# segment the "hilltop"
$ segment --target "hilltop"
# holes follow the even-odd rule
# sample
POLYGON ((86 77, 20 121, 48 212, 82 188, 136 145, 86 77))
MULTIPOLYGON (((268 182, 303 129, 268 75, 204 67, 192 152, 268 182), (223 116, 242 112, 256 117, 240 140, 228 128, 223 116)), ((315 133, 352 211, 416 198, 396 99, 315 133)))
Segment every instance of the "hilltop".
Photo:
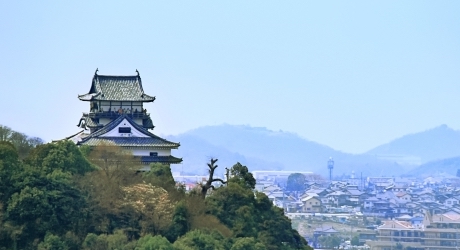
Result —
POLYGON ((417 165, 427 163, 436 160, 438 160, 460 156, 460 132, 448 127, 447 125, 442 125, 437 127, 421 132, 403 136, 388 143, 379 146, 367 152, 366 154, 375 156, 381 158, 406 160, 410 160, 417 165))
POLYGON ((433 161, 423 164, 416 168, 408 172, 407 175, 418 176, 430 176, 444 174, 455 176, 460 168, 460 157, 452 157, 454 158, 450 158, 434 161, 433 161))
POLYGON ((401 166, 392 162, 380 160, 371 155, 355 155, 342 152, 316 142, 311 141, 293 133, 281 131, 273 131, 263 127, 254 127, 243 125, 225 125, 206 126, 191 130, 179 135, 166 137, 171 140, 181 142, 181 147, 177 150, 177 155, 184 158, 183 164, 179 166, 173 166, 174 171, 181 171, 189 173, 203 174, 206 169, 205 164, 210 157, 218 158, 221 166, 230 166, 238 161, 248 166, 250 170, 279 170, 310 171, 321 174, 327 174, 327 160, 332 156, 335 161, 334 175, 351 174, 351 172, 378 175, 401 174, 401 166))

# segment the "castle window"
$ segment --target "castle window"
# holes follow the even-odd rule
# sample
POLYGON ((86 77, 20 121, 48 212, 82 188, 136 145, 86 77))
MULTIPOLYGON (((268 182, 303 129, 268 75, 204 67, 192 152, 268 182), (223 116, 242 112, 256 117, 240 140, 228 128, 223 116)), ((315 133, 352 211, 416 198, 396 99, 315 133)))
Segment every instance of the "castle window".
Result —
POLYGON ((158 156, 158 153, 156 152, 150 152, 150 156, 154 157, 158 156))
POLYGON ((131 127, 119 127, 119 133, 131 133, 131 127))

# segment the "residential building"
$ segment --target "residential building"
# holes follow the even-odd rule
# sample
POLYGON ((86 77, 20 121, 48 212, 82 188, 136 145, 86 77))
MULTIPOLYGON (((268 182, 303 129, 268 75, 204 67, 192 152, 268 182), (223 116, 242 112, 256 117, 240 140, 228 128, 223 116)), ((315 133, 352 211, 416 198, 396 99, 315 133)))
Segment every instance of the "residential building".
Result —
POLYGON ((388 250, 393 249, 399 245, 405 248, 410 247, 414 250, 431 250, 452 249, 456 249, 460 248, 460 214, 453 212, 449 212, 442 214, 433 214, 426 212, 422 224, 414 224, 409 221, 390 220, 385 222, 382 226, 378 227, 377 241, 369 241, 365 242, 374 250, 388 250))
POLYGON ((302 212, 306 212, 317 213, 322 212, 321 205, 321 201, 318 197, 318 196, 313 195, 309 195, 307 196, 306 196, 301 199, 302 203, 302 212))

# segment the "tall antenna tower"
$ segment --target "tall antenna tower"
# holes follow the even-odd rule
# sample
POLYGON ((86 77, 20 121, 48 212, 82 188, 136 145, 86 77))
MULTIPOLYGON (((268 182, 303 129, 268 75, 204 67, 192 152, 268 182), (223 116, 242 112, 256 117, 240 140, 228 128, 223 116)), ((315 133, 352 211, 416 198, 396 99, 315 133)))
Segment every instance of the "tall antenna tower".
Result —
POLYGON ((329 173, 330 181, 332 181, 332 171, 334 167, 334 162, 332 157, 330 157, 328 161, 328 165, 329 173))

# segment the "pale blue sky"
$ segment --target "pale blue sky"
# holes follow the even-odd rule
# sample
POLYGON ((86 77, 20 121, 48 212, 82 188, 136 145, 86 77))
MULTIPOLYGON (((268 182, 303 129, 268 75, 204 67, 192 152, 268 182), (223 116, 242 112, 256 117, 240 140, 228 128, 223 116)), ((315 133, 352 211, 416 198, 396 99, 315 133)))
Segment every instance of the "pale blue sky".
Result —
POLYGON ((49 140, 62 138, 79 131, 76 125, 82 113, 89 111, 89 104, 78 100, 77 95, 88 92, 95 69, 99 67, 99 74, 116 75, 134 75, 137 68, 140 72, 146 93, 157 97, 155 103, 146 105, 156 126, 154 134, 177 134, 200 126, 226 123, 259 126, 296 133, 303 137, 346 152, 360 153, 400 136, 445 124, 460 130, 460 1, 179 1, 77 1, 0 1, 0 104, 3 108, 0 114, 0 123, 22 132, 49 140))

